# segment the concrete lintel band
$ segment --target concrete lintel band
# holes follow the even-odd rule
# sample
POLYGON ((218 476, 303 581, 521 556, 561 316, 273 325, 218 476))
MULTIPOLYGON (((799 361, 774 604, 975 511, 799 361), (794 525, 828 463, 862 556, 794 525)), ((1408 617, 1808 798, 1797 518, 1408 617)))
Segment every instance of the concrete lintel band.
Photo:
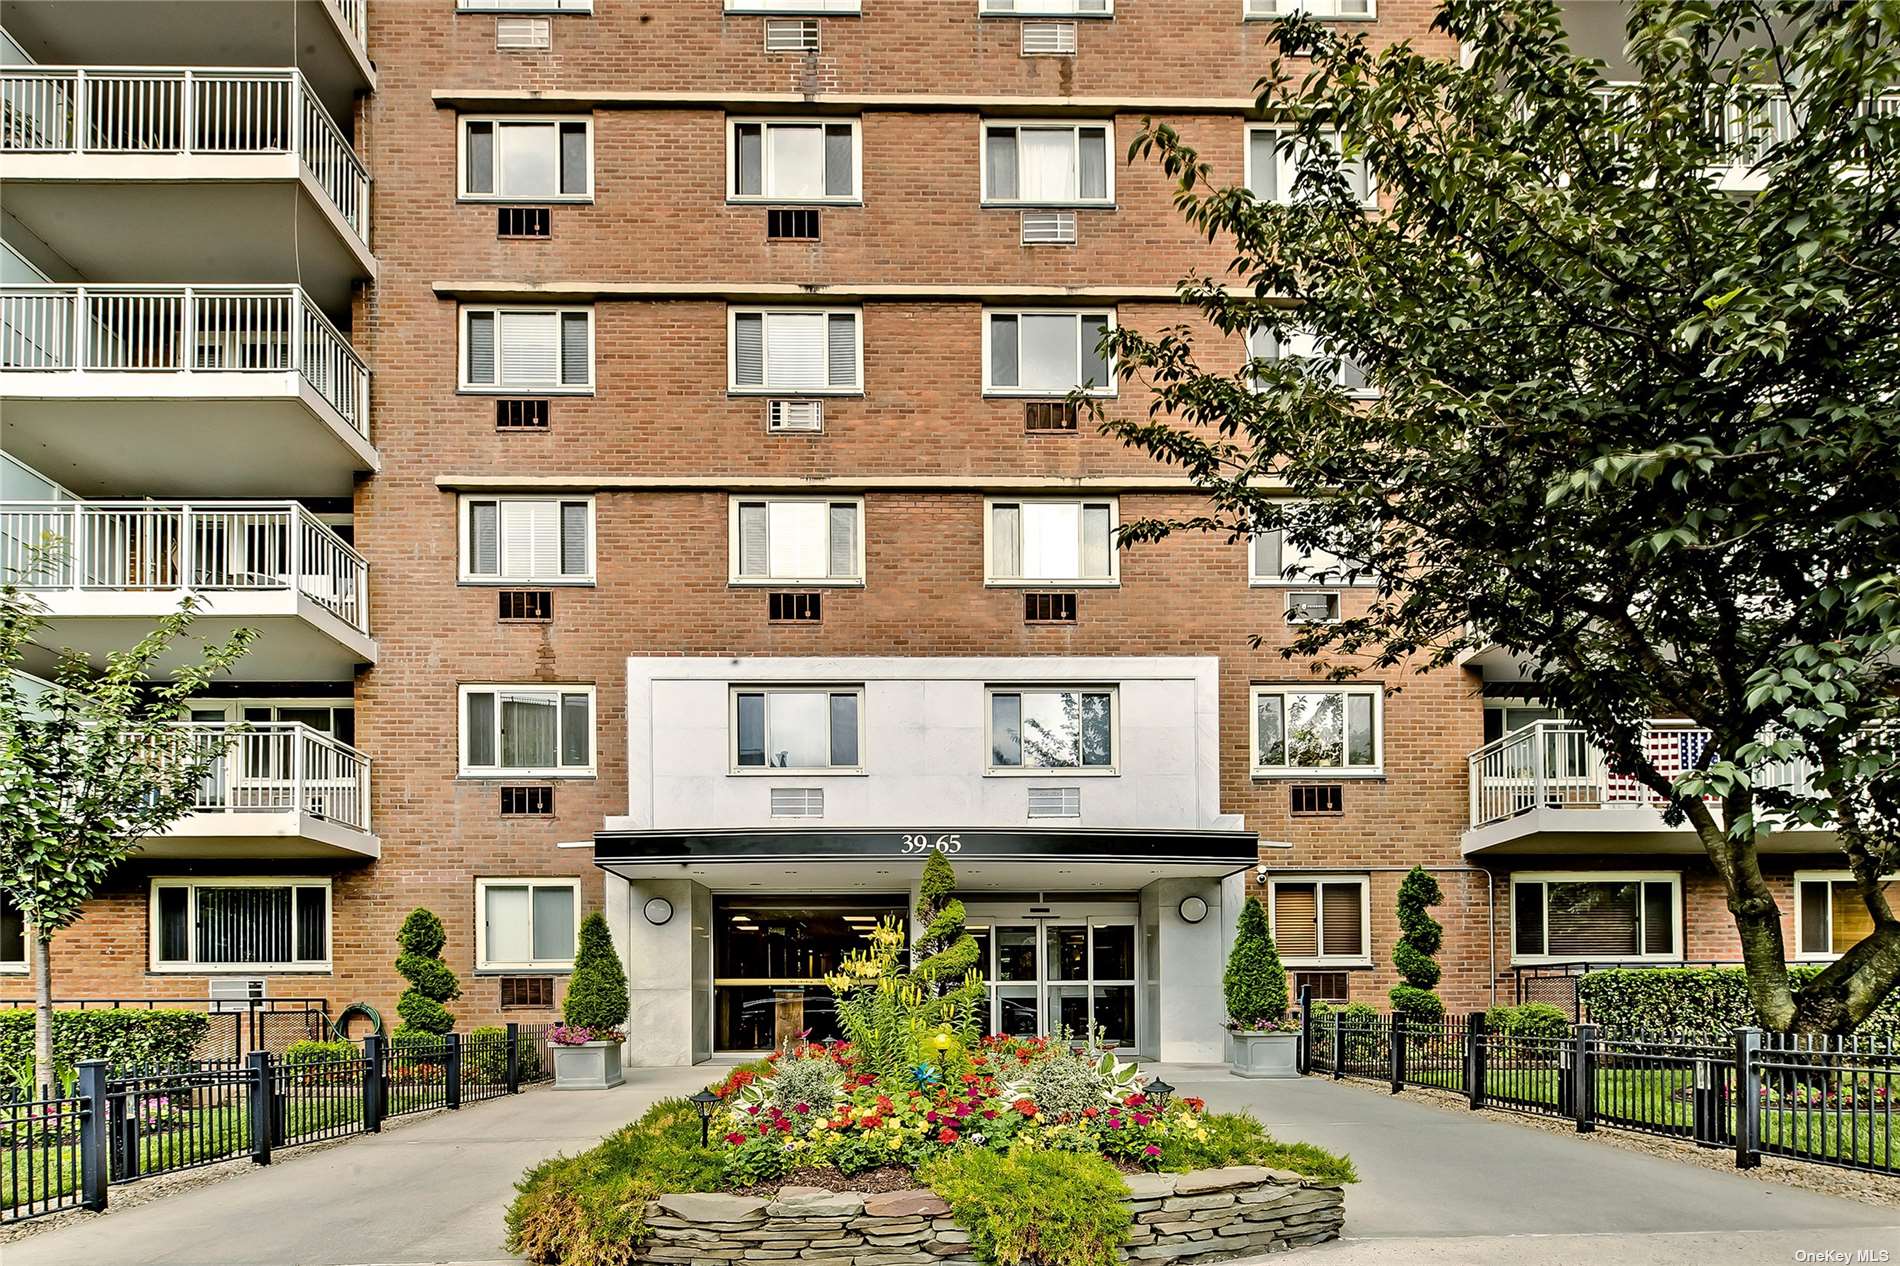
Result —
POLYGON ((744 93, 724 94, 709 92, 615 92, 474 88, 434 89, 432 99, 439 108, 468 111, 623 110, 714 110, 731 114, 759 114, 792 111, 807 114, 856 114, 873 111, 930 113, 965 112, 997 117, 1102 116, 1116 114, 1213 114, 1266 117, 1254 97, 1152 97, 990 96, 959 94, 744 93))

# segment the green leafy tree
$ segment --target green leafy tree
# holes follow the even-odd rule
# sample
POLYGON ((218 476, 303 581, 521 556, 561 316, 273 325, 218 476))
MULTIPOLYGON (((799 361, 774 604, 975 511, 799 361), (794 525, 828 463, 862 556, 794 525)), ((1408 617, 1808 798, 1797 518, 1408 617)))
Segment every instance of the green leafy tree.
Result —
POLYGON ((1900 982, 1900 925, 1878 881, 1900 863, 1900 507, 1899 287, 1900 11, 1878 0, 1631 0, 1621 79, 1571 51, 1555 0, 1449 0, 1435 22, 1464 55, 1428 56, 1407 41, 1376 49, 1361 34, 1295 17, 1272 28, 1279 50, 1258 105, 1288 125, 1296 176, 1284 204, 1230 185, 1168 125, 1145 123, 1130 151, 1164 166, 1188 223, 1231 250, 1231 276, 1182 283, 1204 324, 1148 333, 1123 327, 1105 340, 1124 377, 1153 387, 1150 415, 1102 428, 1184 471, 1208 496, 1203 513, 1125 525, 1124 544, 1184 530, 1281 533, 1296 549, 1327 549, 1368 585, 1363 610, 1290 629, 1288 651, 1330 676, 1449 666, 1488 646, 1528 664, 1533 686, 1696 837, 1725 891, 1760 1020, 1777 1031, 1849 1032, 1900 982), (1790 979, 1781 913, 1758 859, 1764 838, 1794 823, 1834 831, 1871 920, 1872 933, 1805 984, 1790 979), (1313 335, 1312 357, 1242 360, 1240 334, 1313 335), (1650 718, 1682 718, 1706 734, 1660 757, 1650 718), (1345 165, 1365 162, 1376 178, 1381 207, 1368 214, 1345 165))
POLYGON ((965 927, 966 913, 963 903, 954 894, 956 879, 953 866, 939 851, 928 854, 920 881, 916 918, 919 931, 914 946, 911 980, 918 988, 921 999, 920 1018, 924 1024, 950 1031, 967 1043, 981 1034, 980 1005, 988 996, 977 970, 980 948, 965 927))
POLYGON ((583 919, 579 929, 579 943, 574 968, 563 1004, 563 1015, 567 1024, 599 1031, 614 1030, 625 1024, 629 1013, 628 983, 605 918, 598 910, 583 919))
POLYGON ((447 939, 443 923, 432 911, 418 906, 409 913, 396 934, 400 952, 394 963, 397 971, 410 985, 399 998, 396 1009, 401 1019, 393 1034, 397 1038, 441 1036, 453 1031, 455 1018, 445 1004, 461 996, 459 981, 440 955, 447 939))
POLYGON ((1443 943, 1443 927, 1428 911, 1444 899, 1437 880, 1421 866, 1415 866, 1400 883, 1396 903, 1400 933, 1391 958, 1403 982, 1389 991, 1393 1012, 1418 1020, 1433 1021, 1443 1018, 1444 1002, 1432 991, 1441 978, 1441 968, 1434 956, 1443 943))
POLYGON ((1287 976, 1271 936, 1264 907, 1258 899, 1245 897, 1223 977, 1224 1000, 1230 1021, 1244 1029, 1279 1022, 1285 1017, 1290 1000, 1287 976))
POLYGON ((110 873, 148 837, 163 833, 195 808, 202 784, 229 752, 228 742, 206 741, 176 724, 184 703, 243 656, 255 638, 255 630, 239 629, 218 645, 200 646, 189 636, 197 605, 189 598, 129 649, 112 652, 100 667, 75 650, 58 651, 44 689, 33 688, 19 675, 43 625, 44 609, 19 583, 0 585, 0 891, 20 910, 34 948, 34 1085, 54 1086, 52 986, 53 937, 74 923, 110 873))

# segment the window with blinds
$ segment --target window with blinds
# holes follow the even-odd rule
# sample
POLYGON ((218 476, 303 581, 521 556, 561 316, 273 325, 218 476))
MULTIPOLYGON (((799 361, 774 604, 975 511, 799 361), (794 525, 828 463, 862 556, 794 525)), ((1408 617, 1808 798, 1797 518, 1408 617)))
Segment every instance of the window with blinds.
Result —
POLYGON ((561 968, 571 966, 576 952, 578 885, 570 879, 477 879, 477 921, 481 931, 477 970, 561 968))
POLYGON ((730 580, 736 584, 802 583, 807 584, 859 584, 864 580, 863 503, 858 499, 739 497, 732 499, 730 513, 730 580))
POLYGON ((549 776, 591 774, 594 758, 592 723, 594 688, 484 685, 462 687, 461 736, 462 773, 472 776, 511 774, 549 776))
POLYGON ((593 579, 593 500, 586 498, 569 499, 504 496, 462 498, 463 536, 462 579, 468 582, 590 583, 593 579))
POLYGON ((860 739, 863 697, 861 687, 778 688, 734 688, 731 699, 732 768, 736 771, 790 770, 856 770, 861 768, 860 739))
POLYGON ((1115 323, 1113 311, 1071 311, 1037 310, 1005 312, 991 310, 984 314, 984 390, 987 394, 1062 396, 1080 388, 1095 396, 1113 396, 1116 390, 1111 367, 1099 344, 1115 323))
POLYGON ((1110 123, 1014 122, 983 124, 982 201, 991 205, 1069 206, 1106 205, 1113 201, 1113 165, 1109 157, 1113 147, 1113 127, 1110 123))
POLYGON ((755 120, 729 119, 728 199, 737 201, 814 202, 851 202, 859 199, 860 133, 858 120, 783 119, 755 120))
POLYGON ((510 116, 499 118, 463 118, 462 123, 462 180, 460 196, 466 199, 533 201, 583 201, 591 197, 591 119, 527 118, 510 116))
POLYGON ((593 387, 593 334, 591 309, 468 307, 462 312, 462 388, 466 390, 517 390, 535 392, 587 392, 593 387))
POLYGON ((1272 880, 1270 896, 1270 924, 1275 943, 1285 961, 1367 960, 1370 956, 1365 917, 1366 883, 1363 879, 1272 880))
MULTIPOLYGON (((1843 875, 1796 876, 1798 953, 1803 957, 1830 958, 1843 954, 1871 934, 1874 926, 1870 912, 1850 877, 1843 875)), ((1890 904, 1900 905, 1900 877, 1883 881, 1882 888, 1890 904)))
POLYGON ((991 500, 987 504, 988 582, 999 584, 1061 582, 1075 584, 1111 585, 1118 582, 1118 562, 1114 536, 1117 523, 1117 504, 1113 499, 1091 500, 991 500))
POLYGON ((1512 878, 1513 959, 1588 961, 1672 959, 1680 956, 1678 876, 1604 874, 1588 876, 1520 875, 1512 878))
POLYGON ((330 890, 329 881, 153 880, 151 928, 154 969, 163 970, 238 967, 262 970, 329 970, 330 890))
MULTIPOLYGON (((1287 205, 1293 203, 1296 183, 1303 164, 1315 171, 1324 169, 1319 163, 1307 163, 1308 151, 1292 132, 1283 128, 1252 126, 1247 129, 1247 146, 1244 175, 1246 186, 1257 200, 1287 205)), ((1340 137, 1335 133, 1325 137, 1330 160, 1334 163, 1351 196, 1359 205, 1370 208, 1377 205, 1376 181, 1364 158, 1345 158, 1340 156, 1340 137)), ((1301 191, 1311 197, 1318 187, 1308 175, 1309 191, 1301 191)))
POLYGON ((736 308, 729 310, 729 390, 736 394, 843 394, 863 391, 860 309, 762 309, 736 308))

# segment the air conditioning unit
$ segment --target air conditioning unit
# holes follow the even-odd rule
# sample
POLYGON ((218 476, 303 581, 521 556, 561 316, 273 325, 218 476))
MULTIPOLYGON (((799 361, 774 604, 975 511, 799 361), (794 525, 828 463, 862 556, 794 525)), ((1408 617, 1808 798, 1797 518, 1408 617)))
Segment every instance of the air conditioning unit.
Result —
POLYGON ((798 400, 774 399, 767 402, 766 426, 769 433, 816 433, 823 431, 823 415, 822 400, 798 400))
POLYGON ((1297 624, 1338 622, 1340 615, 1340 594, 1336 591, 1289 591, 1286 596, 1286 613, 1288 622, 1297 624))
POLYGON ((1077 53, 1077 34, 1075 22, 1024 22, 1021 28, 1021 56, 1071 56, 1077 53))
POLYGON ((824 815, 824 793, 822 788, 785 788, 775 787, 770 790, 770 816, 777 818, 818 818, 824 815))
POLYGON ((266 997, 267 977, 211 977, 208 981, 209 1010, 214 1013, 243 1012, 249 1010, 252 1004, 266 997))
POLYGON ((1059 787, 1028 787, 1028 817, 1032 819, 1045 818, 1080 818, 1080 788, 1075 786, 1059 787))
POLYGON ((819 22, 815 19, 767 19, 764 24, 764 51, 768 54, 798 54, 818 52, 820 47, 819 22))
POLYGON ((503 51, 544 51, 551 48, 551 20, 548 16, 498 17, 496 25, 496 49, 503 51))
POLYGON ((1038 210, 1021 212, 1021 244, 1026 245, 1073 245, 1076 241, 1076 218, 1073 210, 1038 210))

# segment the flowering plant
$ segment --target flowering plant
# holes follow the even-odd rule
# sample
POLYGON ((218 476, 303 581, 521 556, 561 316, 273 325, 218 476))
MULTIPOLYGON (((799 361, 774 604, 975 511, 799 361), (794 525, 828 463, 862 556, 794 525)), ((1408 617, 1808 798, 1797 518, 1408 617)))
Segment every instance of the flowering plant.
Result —
POLYGON ((597 1041, 609 1041, 618 1042, 624 1040, 624 1034, 617 1028, 602 1028, 598 1029, 578 1025, 557 1024, 550 1026, 547 1036, 550 1043, 559 1046, 578 1046, 597 1041))
POLYGON ((1226 1027, 1233 1032, 1253 1034, 1297 1033, 1301 1027, 1298 1021, 1287 1016, 1276 1019, 1258 1019, 1244 1023, 1231 1019, 1226 1022, 1226 1027))

